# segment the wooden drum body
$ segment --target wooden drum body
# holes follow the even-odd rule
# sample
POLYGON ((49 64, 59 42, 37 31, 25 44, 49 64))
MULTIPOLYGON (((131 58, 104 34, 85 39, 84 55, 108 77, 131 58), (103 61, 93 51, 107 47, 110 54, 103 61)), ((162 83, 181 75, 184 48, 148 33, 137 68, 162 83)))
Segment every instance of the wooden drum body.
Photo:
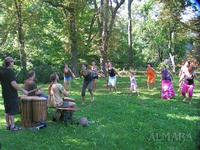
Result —
POLYGON ((21 97, 21 114, 22 122, 22 126, 27 127, 31 127, 32 125, 32 99, 30 99, 30 98, 26 96, 27 97, 23 96, 25 97, 21 97))
POLYGON ((32 126, 39 124, 37 123, 45 122, 47 119, 47 100, 44 98, 36 96, 22 96, 21 98, 20 96, 21 102, 21 108, 22 126, 25 127, 34 127, 32 126))
POLYGON ((39 98, 41 99, 37 99, 36 101, 36 99, 32 101, 33 109, 33 121, 34 123, 38 123, 38 122, 42 123, 47 121, 47 100, 45 99, 39 98))

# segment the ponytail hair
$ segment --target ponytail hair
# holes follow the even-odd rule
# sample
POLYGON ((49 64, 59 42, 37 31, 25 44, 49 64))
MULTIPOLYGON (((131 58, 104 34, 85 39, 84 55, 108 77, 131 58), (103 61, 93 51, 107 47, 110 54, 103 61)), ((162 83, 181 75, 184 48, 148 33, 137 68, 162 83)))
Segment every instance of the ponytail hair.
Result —
POLYGON ((48 92, 50 96, 51 94, 51 89, 53 84, 56 79, 57 81, 57 75, 58 74, 54 73, 50 75, 50 80, 51 82, 48 88, 48 92))

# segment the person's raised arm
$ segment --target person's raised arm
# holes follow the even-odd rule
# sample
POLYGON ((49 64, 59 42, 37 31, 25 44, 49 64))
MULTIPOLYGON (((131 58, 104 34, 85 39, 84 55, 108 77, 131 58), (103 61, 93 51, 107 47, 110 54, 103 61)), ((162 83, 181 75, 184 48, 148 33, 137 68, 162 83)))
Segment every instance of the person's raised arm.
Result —
POLYGON ((73 78, 75 78, 76 77, 74 73, 73 73, 71 69, 68 70, 70 71, 73 78))

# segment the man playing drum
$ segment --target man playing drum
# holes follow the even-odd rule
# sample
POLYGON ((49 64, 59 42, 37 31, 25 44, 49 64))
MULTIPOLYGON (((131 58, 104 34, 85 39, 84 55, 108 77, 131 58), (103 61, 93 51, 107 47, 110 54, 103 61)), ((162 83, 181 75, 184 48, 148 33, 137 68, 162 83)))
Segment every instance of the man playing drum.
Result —
POLYGON ((45 93, 38 88, 37 87, 36 80, 36 76, 35 71, 29 71, 28 74, 28 78, 29 79, 25 80, 24 84, 24 88, 29 92, 28 95, 29 96, 36 96, 43 97, 47 99, 48 99, 48 96, 44 94, 45 93))

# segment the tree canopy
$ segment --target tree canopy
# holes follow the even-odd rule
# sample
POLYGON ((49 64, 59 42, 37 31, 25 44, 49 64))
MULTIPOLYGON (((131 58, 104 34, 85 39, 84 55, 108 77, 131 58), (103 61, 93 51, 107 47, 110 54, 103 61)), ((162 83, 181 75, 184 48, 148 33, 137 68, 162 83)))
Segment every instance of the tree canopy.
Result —
POLYGON ((119 68, 128 68, 133 66, 137 69, 141 69, 145 67, 148 62, 153 63, 156 65, 168 58, 170 53, 176 56, 174 60, 178 63, 187 58, 189 54, 194 57, 199 61, 200 60, 199 39, 200 21, 199 23, 200 11, 196 5, 188 0, 170 0, 166 1, 154 0, 136 0, 132 1, 118 0, 26 0, 0 0, 0 53, 1 65, 5 56, 13 56, 16 60, 17 70, 21 75, 21 81, 26 74, 21 73, 31 69, 35 70, 40 81, 47 82, 49 74, 54 71, 60 72, 65 63, 69 64, 74 72, 78 75, 80 64, 84 62, 90 63, 94 60, 104 70, 106 61, 112 61, 115 66, 119 68), (129 18, 128 15, 128 1, 130 6, 129 8, 129 18), (128 29, 130 22, 132 27, 128 29))

